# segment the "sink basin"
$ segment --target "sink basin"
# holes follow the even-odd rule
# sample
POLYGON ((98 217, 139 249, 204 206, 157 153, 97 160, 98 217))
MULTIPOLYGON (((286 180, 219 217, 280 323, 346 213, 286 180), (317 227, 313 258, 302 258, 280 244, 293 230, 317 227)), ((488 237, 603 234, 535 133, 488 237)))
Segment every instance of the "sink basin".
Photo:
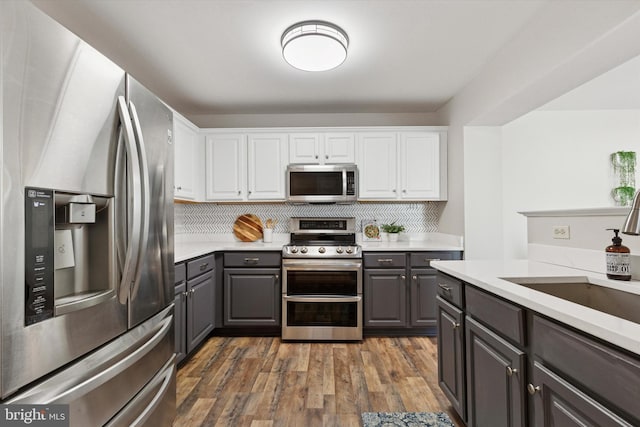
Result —
POLYGON ((504 280, 565 300, 636 323, 640 323, 640 295, 611 288, 592 283, 587 277, 575 278, 501 278, 504 280))

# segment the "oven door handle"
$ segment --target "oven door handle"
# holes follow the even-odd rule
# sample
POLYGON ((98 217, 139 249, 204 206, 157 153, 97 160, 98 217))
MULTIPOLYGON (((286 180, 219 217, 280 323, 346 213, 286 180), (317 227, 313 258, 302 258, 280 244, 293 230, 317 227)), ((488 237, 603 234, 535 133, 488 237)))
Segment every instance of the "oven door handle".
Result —
POLYGON ((324 297, 302 296, 301 297, 295 296, 283 296, 283 300, 290 302, 302 302, 313 303, 317 302, 326 303, 333 303, 340 302, 338 303, 356 302, 360 302, 363 298, 360 296, 336 296, 330 297, 322 296, 324 297))

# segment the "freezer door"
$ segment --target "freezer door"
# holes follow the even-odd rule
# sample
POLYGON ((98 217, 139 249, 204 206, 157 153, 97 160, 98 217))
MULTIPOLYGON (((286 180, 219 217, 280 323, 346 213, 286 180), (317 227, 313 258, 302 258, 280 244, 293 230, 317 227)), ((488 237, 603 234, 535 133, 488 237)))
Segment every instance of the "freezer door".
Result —
POLYGON ((175 416, 175 364, 173 326, 173 304, 160 313, 102 348, 51 377, 45 381, 4 403, 27 404, 69 404, 70 425, 79 427, 103 425, 117 416, 127 419, 136 419, 143 424, 148 419, 153 419, 158 413, 165 413, 169 422, 175 416), (155 409, 160 402, 166 404, 165 412, 155 409))
POLYGON ((132 288, 130 296, 129 323, 130 327, 140 323, 174 301, 174 281, 173 277, 174 255, 173 228, 173 186, 174 166, 173 157, 174 151, 172 142, 173 116, 170 110, 152 93, 130 76, 127 76, 127 96, 136 135, 143 172, 146 176, 143 180, 143 202, 145 214, 143 220, 146 227, 141 244, 143 245, 142 256, 139 263, 140 279, 132 288))

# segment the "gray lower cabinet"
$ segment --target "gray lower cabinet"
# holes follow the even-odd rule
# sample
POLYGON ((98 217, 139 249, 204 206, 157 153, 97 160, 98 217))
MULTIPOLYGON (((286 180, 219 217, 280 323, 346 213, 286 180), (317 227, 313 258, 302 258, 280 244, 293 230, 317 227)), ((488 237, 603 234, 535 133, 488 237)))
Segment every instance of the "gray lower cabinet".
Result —
POLYGON ((461 259, 462 253, 458 251, 431 251, 427 252, 369 252, 364 254, 364 287, 363 291, 364 305, 364 331, 383 331, 388 328, 388 333, 413 334, 417 333, 431 335, 435 334, 437 319, 436 299, 439 273, 429 265, 431 261, 445 259, 461 259))
POLYGON ((437 331, 438 343, 438 379, 440 387, 462 419, 466 419, 466 399, 464 333, 464 312, 438 295, 436 301, 438 327, 437 331))
POLYGON ((176 264, 175 269, 176 284, 175 291, 174 331, 177 362, 181 361, 204 340, 205 340, 214 328, 214 321, 215 283, 213 255, 207 255, 182 263, 176 264))
POLYGON ((185 358, 187 353, 186 338, 186 268, 186 264, 182 263, 175 266, 175 286, 174 309, 174 335, 175 341, 176 363, 180 362, 185 358))
POLYGON ((584 426, 599 427, 640 425, 640 356, 623 351, 614 346, 468 284, 462 285, 458 279, 444 275, 439 280, 437 292, 438 344, 438 377, 441 388, 468 427, 530 426, 541 427, 561 427, 584 426))
POLYGON ((466 350, 467 402, 467 426, 472 427, 517 427, 526 425, 526 409, 525 379, 521 377, 526 374, 525 365, 526 358, 524 351, 517 348, 480 323, 467 316, 465 320, 466 350))
POLYGON ((225 327, 279 327, 281 323, 281 285, 280 254, 273 252, 230 252, 224 254, 224 286, 223 323, 225 327))

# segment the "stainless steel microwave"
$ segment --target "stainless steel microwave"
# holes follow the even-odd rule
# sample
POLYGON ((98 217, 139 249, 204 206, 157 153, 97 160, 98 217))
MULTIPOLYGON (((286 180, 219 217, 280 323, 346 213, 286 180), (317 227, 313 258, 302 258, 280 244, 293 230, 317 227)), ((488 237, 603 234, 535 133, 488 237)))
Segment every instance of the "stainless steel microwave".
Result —
POLYGON ((287 200, 292 202, 301 203, 353 203, 357 200, 358 184, 358 171, 356 164, 311 165, 305 164, 290 164, 287 169, 286 184, 287 200))

